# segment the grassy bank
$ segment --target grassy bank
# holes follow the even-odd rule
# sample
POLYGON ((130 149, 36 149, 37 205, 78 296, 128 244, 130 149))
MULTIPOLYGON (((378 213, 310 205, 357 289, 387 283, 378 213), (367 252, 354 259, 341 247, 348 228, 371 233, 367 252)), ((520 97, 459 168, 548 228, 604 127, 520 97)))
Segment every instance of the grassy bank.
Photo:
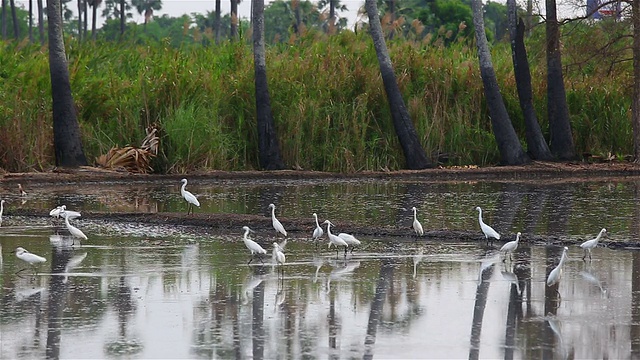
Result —
MULTIPOLYGON (((85 151, 90 161, 113 146, 138 145, 144 137, 146 125, 157 124, 161 127, 161 155, 155 165, 156 171, 177 173, 202 169, 240 170, 257 168, 257 141, 253 77, 252 50, 243 43, 176 49, 166 44, 143 46, 124 43, 77 43, 70 39, 67 44, 72 88, 77 106, 85 151)), ((398 169, 403 167, 403 157, 394 132, 374 50, 367 35, 347 32, 330 38, 311 34, 293 44, 268 48, 268 74, 273 111, 285 164, 312 170, 348 172, 361 170, 398 169)), ((448 47, 438 46, 436 40, 418 43, 401 40, 388 44, 400 87, 425 149, 436 161, 439 154, 446 154, 450 164, 492 164, 500 160, 484 102, 481 81, 474 49, 461 43, 448 47)), ((0 44, 0 167, 10 171, 41 170, 53 165, 51 98, 46 48, 23 44, 0 44)), ((613 68, 614 74, 568 68, 566 75, 567 93, 578 153, 622 155, 632 153, 630 116, 630 63, 613 68)), ((524 141, 524 127, 518 104, 508 43, 493 48, 493 60, 506 104, 518 133, 524 141)), ((546 74, 542 40, 533 38, 530 48, 535 104, 542 127, 546 132, 546 74)))

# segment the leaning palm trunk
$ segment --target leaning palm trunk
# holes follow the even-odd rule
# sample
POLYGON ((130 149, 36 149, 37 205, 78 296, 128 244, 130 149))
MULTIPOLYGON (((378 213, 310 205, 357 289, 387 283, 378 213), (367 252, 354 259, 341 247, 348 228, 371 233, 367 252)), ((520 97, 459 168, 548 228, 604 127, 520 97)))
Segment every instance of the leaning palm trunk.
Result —
POLYGON ((74 167, 88 164, 83 151, 78 121, 70 84, 68 67, 63 38, 61 10, 61 0, 50 0, 47 7, 49 36, 49 59, 52 93, 54 145, 56 166, 74 167))
POLYGON ((484 27, 483 13, 481 0, 472 0, 473 20, 475 31, 481 77, 483 82, 484 91, 491 121, 493 130, 501 157, 501 163, 505 165, 518 165, 530 162, 530 158, 525 153, 513 127, 502 98, 493 66, 484 27))
POLYGON ((640 0, 633 0, 632 3, 633 39, 633 67, 634 77, 633 90, 632 113, 633 136, 634 142, 634 161, 639 164, 640 160, 640 0))
POLYGON ((257 116, 259 151, 259 161, 261 169, 270 170, 277 170, 284 169, 284 164, 282 160, 270 103, 270 97, 268 87, 266 69, 266 55, 264 37, 264 0, 254 0, 252 12, 253 16, 253 39, 255 82, 256 108, 257 116))
POLYGON ((516 84, 521 109, 524 117, 525 127, 525 134, 529 155, 536 160, 552 160, 553 157, 544 137, 541 130, 533 104, 532 88, 530 70, 524 41, 525 25, 522 19, 517 24, 517 9, 515 0, 507 0, 508 16, 512 54, 516 84))
POLYGON ((365 0, 365 6, 369 19, 369 27, 379 63, 381 74, 389 104, 395 130, 402 148, 406 163, 406 167, 410 169, 424 169, 432 166, 421 144, 399 89, 389 54, 386 45, 383 34, 377 7, 375 0, 365 0))

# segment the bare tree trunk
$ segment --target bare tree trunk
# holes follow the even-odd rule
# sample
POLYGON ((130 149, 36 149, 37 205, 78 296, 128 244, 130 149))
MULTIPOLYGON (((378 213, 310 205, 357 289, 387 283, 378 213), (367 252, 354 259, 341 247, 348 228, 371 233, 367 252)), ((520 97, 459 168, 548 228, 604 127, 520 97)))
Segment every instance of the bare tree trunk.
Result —
POLYGON ((38 20, 38 24, 40 43, 42 45, 44 45, 45 40, 44 21, 44 9, 43 5, 42 0, 37 0, 38 20))
POLYGON ((75 167, 88 164, 87 163, 82 147, 80 131, 70 84, 68 67, 63 37, 62 24, 62 18, 60 14, 61 4, 60 0, 49 0, 47 9, 49 36, 49 59, 52 93, 54 149, 57 166, 70 167, 75 167))
POLYGON ((632 3, 633 39, 633 67, 634 79, 633 88, 632 111, 633 139, 634 139, 634 160, 636 163, 640 163, 640 0, 633 0, 632 3))
POLYGON ((264 35, 264 0, 254 0, 252 6, 253 24, 253 43, 254 57, 256 104, 259 150, 259 159, 260 167, 265 170, 277 170, 284 169, 284 164, 282 160, 270 102, 270 97, 268 87, 266 68, 266 55, 264 35))
POLYGON ((126 17, 125 10, 125 0, 120 0, 120 32, 121 38, 123 37, 125 30, 125 15, 126 17))
POLYGON ((399 89, 383 34, 377 7, 375 0, 365 0, 365 7, 369 20, 371 34, 379 63, 381 74, 389 104, 395 130, 404 154, 407 168, 412 169, 424 169, 432 166, 421 144, 399 89))
POLYGON ((83 33, 82 38, 85 39, 86 39, 87 34, 88 18, 88 5, 87 0, 83 0, 83 10, 84 14, 83 21, 83 33))
MULTIPOLYGON (((230 3, 231 7, 230 12, 231 19, 230 30, 230 40, 233 41, 237 40, 238 36, 238 0, 231 0, 230 3)), ((253 10, 252 12, 253 15, 253 10)), ((252 8, 253 9, 253 5, 252 8)))
POLYGON ((93 0, 92 13, 92 28, 91 32, 92 36, 92 41, 95 42, 97 37, 97 23, 96 25, 97 17, 97 8, 99 4, 98 0, 93 0))
POLYGON ((531 161, 524 151, 515 131, 513 127, 502 98, 493 66, 486 36, 483 17, 483 12, 481 0, 472 0, 473 20, 475 31, 481 77, 483 82, 484 91, 491 121, 493 130, 501 157, 501 163, 505 165, 517 165, 529 163, 531 161))
POLYGON ((6 0, 1 0, 1 12, 2 32, 2 39, 6 39, 7 32, 7 28, 6 23, 7 25, 6 16, 6 0))
POLYGON ((295 7, 294 12, 296 24, 295 29, 295 34, 300 35, 302 30, 301 28, 302 24, 301 5, 300 0, 292 0, 292 5, 296 6, 295 7))
POLYGON ((547 60, 547 98, 548 116, 550 135, 550 150, 555 157, 560 160, 574 160, 576 156, 569 115, 563 78, 559 38, 559 25, 557 20, 556 5, 556 0, 546 0, 546 16, 547 60))
POLYGON ((82 27, 83 23, 82 18, 83 13, 82 8, 82 0, 77 0, 78 14, 78 40, 82 40, 82 36, 83 32, 82 31, 82 27))
POLYGON ((524 40, 525 25, 521 18, 518 25, 516 23, 517 15, 516 0, 507 0, 508 14, 512 54, 512 58, 514 66, 514 71, 520 106, 524 116, 526 140, 529 154, 534 160, 552 160, 553 157, 542 133, 533 104, 533 100, 530 71, 524 40))
POLYGON ((16 10, 15 1, 16 0, 10 0, 10 4, 12 17, 14 34, 14 37, 16 40, 19 39, 19 27, 16 10))
POLYGON ((219 44, 221 36, 220 32, 221 28, 221 0, 215 0, 215 21, 214 25, 215 37, 215 44, 219 44))
POLYGON ((29 39, 30 43, 33 43, 33 0, 29 0, 28 5, 28 12, 29 20, 28 18, 29 26, 28 24, 29 30, 29 39))
POLYGON ((527 0, 526 15, 526 36, 529 37, 531 33, 531 30, 533 26, 533 0, 527 0))

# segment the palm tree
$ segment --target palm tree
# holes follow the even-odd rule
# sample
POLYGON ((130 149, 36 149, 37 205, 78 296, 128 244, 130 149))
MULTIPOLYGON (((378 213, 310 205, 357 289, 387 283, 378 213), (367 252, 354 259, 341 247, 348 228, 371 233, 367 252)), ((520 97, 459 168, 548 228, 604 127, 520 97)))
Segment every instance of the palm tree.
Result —
POLYGON ((264 0, 253 0, 252 5, 253 27, 253 39, 255 82, 256 107, 258 132, 259 158, 260 168, 267 170, 277 170, 284 169, 284 164, 281 157, 274 121, 271 109, 266 70, 266 59, 264 33, 264 0))
POLYGON ((97 23, 97 8, 102 2, 102 0, 89 0, 89 4, 92 8, 92 41, 96 42, 97 33, 96 29, 97 23))
POLYGON ((221 20, 221 0, 215 0, 215 21, 214 25, 215 39, 215 44, 219 44, 220 40, 221 20))
POLYGON ((56 166, 74 167, 88 164, 83 151, 78 121, 70 84, 68 67, 63 36, 63 23, 61 13, 61 0, 49 0, 47 9, 48 21, 49 51, 49 60, 52 94, 54 147, 56 166))
POLYGON ((501 157, 501 162, 505 165, 518 165, 530 162, 530 158, 525 153, 513 127, 500 92, 492 62, 485 31, 482 4, 481 0, 472 0, 473 22, 475 29, 476 40, 480 70, 487 104, 488 106, 493 130, 501 157))
POLYGON ((394 127, 404 154, 407 168, 412 169, 424 169, 432 166, 420 142, 413 124, 399 89, 384 38, 377 7, 375 0, 365 0, 365 7, 369 20, 369 27, 379 63, 381 74, 389 104, 394 127))
MULTIPOLYGON (((230 0, 230 15, 231 19, 230 32, 230 40, 233 41, 237 40, 238 36, 238 24, 239 20, 238 15, 238 4, 241 0, 230 0)), ((252 11, 253 13, 253 8, 252 11)))
POLYGON ((29 36, 29 40, 31 44, 33 41, 33 0, 29 0, 28 5, 28 20, 29 36))
POLYGON ((162 7, 162 0, 132 0, 132 5, 135 7, 139 14, 144 15, 144 23, 143 28, 146 33, 146 27, 148 22, 152 17, 154 11, 159 11, 162 7))
POLYGON ((45 38, 44 25, 44 9, 42 0, 37 0, 38 20, 38 24, 40 43, 42 45, 44 45, 45 38))
POLYGON ((6 39, 6 34, 7 30, 6 23, 7 25, 6 18, 6 0, 1 0, 1 12, 2 32, 2 39, 6 39))
POLYGON ((633 88, 632 111, 633 139, 634 139, 634 162, 640 163, 640 0, 633 0, 632 3, 633 39, 633 73, 634 77, 633 88))
POLYGON ((524 117, 526 141, 528 146, 528 152, 533 159, 538 160, 552 160, 553 157, 541 131, 540 127, 533 104, 531 77, 526 49, 524 43, 525 25, 522 19, 516 25, 517 13, 517 8, 515 0, 507 0, 509 26, 513 61, 516 84, 521 109, 524 117))
POLYGON ((10 0, 11 13, 12 17, 14 33, 15 40, 19 39, 19 25, 17 17, 15 2, 15 0, 10 0))
POLYGON ((562 64, 560 48, 560 39, 559 26, 556 9, 556 0, 546 0, 546 14, 547 66, 547 105, 550 136, 550 149, 553 155, 560 160, 572 160, 576 158, 568 107, 566 100, 566 94, 563 79, 562 64))

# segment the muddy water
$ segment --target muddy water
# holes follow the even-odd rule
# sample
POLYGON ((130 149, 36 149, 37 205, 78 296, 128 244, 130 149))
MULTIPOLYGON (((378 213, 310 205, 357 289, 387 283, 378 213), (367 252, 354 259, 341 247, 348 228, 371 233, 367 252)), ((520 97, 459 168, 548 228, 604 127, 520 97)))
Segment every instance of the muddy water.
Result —
MULTIPOLYGON (((0 358, 335 358, 637 358, 640 351, 640 252, 595 248, 592 261, 583 262, 581 249, 573 245, 558 288, 544 286, 546 275, 559 262, 560 248, 522 245, 511 262, 502 262, 496 247, 487 249, 480 243, 443 243, 399 239, 361 238, 365 246, 346 257, 300 238, 291 238, 286 246, 287 262, 280 276, 268 256, 247 266, 249 256, 240 234, 204 236, 182 233, 180 227, 148 228, 143 225, 93 224, 89 218, 75 222, 90 238, 73 247, 63 224, 47 219, 19 219, 8 215, 0 228, 2 292, 0 306, 0 358), (19 245, 48 259, 33 270, 9 252, 19 245)), ((254 213, 265 214, 268 203, 274 202, 286 217, 312 212, 337 214, 333 217, 389 226, 411 226, 409 207, 416 205, 425 228, 477 229, 477 216, 472 207, 482 205, 488 213, 484 218, 501 232, 558 233, 577 238, 591 238, 605 225, 614 239, 635 239, 638 233, 637 186, 635 182, 519 185, 495 183, 430 184, 422 183, 343 183, 323 184, 290 182, 276 188, 261 184, 192 186, 204 206, 197 211, 254 213)), ((9 206, 46 208, 63 201, 76 210, 141 211, 184 210, 176 185, 113 185, 86 190, 34 188, 24 205, 10 198, 9 206)), ((274 235, 260 232, 252 236, 270 252, 274 235)))

